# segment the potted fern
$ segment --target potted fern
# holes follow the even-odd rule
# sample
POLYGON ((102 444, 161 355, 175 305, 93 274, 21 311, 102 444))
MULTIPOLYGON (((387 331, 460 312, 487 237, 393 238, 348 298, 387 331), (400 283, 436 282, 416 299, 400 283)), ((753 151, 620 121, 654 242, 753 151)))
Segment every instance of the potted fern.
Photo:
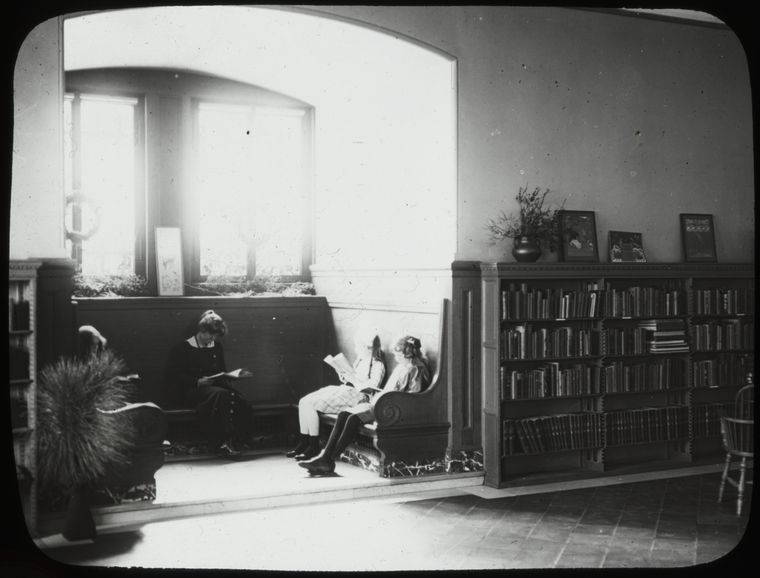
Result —
POLYGON ((557 208, 545 207, 545 202, 550 190, 546 188, 543 192, 538 186, 531 193, 526 186, 520 188, 515 198, 518 202, 519 214, 507 214, 501 211, 497 217, 488 220, 487 227, 491 240, 497 242, 506 239, 513 239, 512 254, 518 262, 529 262, 536 261, 542 254, 544 247, 554 252, 558 245, 559 238, 558 223, 558 214, 561 207, 557 208))
POLYGON ((53 492, 67 492, 69 504, 62 534, 68 540, 95 538, 96 532, 89 504, 89 493, 103 480, 113 468, 127 464, 135 443, 136 432, 132 420, 106 412, 126 405, 135 387, 118 378, 125 370, 125 363, 111 351, 105 350, 100 355, 86 358, 62 358, 42 369, 39 378, 37 403, 38 427, 38 474, 41 488, 53 492))

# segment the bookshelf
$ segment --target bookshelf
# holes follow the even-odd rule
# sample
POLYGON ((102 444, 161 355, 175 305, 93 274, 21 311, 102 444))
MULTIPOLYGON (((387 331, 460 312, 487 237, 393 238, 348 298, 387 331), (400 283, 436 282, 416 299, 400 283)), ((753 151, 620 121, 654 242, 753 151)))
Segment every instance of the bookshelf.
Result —
POLYGON ((36 531, 37 508, 36 493, 36 414, 35 410, 36 392, 36 293, 37 273, 40 263, 27 261, 9 261, 9 388, 13 447, 22 506, 27 525, 32 534, 36 531))
POLYGON ((483 396, 485 484, 501 488, 517 481, 570 479, 668 467, 701 459, 721 460, 719 415, 729 405, 751 368, 754 355, 754 267, 748 264, 566 264, 481 263, 482 332, 481 365, 483 396))

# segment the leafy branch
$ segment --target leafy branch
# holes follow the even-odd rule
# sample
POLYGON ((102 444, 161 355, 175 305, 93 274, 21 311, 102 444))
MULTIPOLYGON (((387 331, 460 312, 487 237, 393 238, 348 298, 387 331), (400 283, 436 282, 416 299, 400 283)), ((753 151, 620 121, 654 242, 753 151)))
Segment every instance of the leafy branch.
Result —
POLYGON ((531 237, 548 244, 550 251, 555 251, 559 241, 559 227, 558 216, 559 212, 564 206, 564 201, 559 208, 545 207, 546 198, 551 189, 542 190, 537 186, 531 193, 526 186, 520 188, 515 198, 518 202, 519 214, 506 214, 502 209, 496 217, 488 220, 486 227, 493 242, 509 239, 516 239, 522 237, 531 237))

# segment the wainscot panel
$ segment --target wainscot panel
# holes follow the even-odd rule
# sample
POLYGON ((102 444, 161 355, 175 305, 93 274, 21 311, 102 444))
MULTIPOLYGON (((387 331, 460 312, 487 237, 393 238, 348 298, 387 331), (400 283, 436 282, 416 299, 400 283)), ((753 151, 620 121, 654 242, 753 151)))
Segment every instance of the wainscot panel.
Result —
POLYGON ((255 374, 254 378, 238 382, 243 394, 254 404, 296 403, 300 397, 323 384, 325 365, 322 361, 334 340, 326 299, 316 296, 297 297, 188 297, 78 298, 75 302, 75 325, 93 324, 107 339, 109 347, 123 356, 130 372, 140 374, 140 399, 146 401, 152 401, 165 409, 180 407, 177 392, 171 391, 164 380, 165 365, 169 351, 174 344, 194 334, 199 315, 212 308, 224 318, 228 326, 228 332, 223 341, 228 369, 247 367, 255 374))

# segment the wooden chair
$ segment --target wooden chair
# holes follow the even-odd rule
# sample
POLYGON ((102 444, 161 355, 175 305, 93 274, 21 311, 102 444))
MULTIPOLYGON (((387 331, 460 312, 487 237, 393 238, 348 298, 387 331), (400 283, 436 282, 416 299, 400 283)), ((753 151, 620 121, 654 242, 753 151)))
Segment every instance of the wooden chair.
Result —
POLYGON ((719 489, 718 502, 722 501, 726 481, 738 490, 736 515, 741 515, 742 504, 745 484, 753 484, 752 480, 746 480, 747 460, 753 459, 754 427, 754 385, 748 385, 741 388, 737 394, 733 416, 721 416, 721 432, 723 445, 726 452, 725 464, 719 489), (734 457, 739 459, 739 479, 729 476, 729 468, 734 457))

